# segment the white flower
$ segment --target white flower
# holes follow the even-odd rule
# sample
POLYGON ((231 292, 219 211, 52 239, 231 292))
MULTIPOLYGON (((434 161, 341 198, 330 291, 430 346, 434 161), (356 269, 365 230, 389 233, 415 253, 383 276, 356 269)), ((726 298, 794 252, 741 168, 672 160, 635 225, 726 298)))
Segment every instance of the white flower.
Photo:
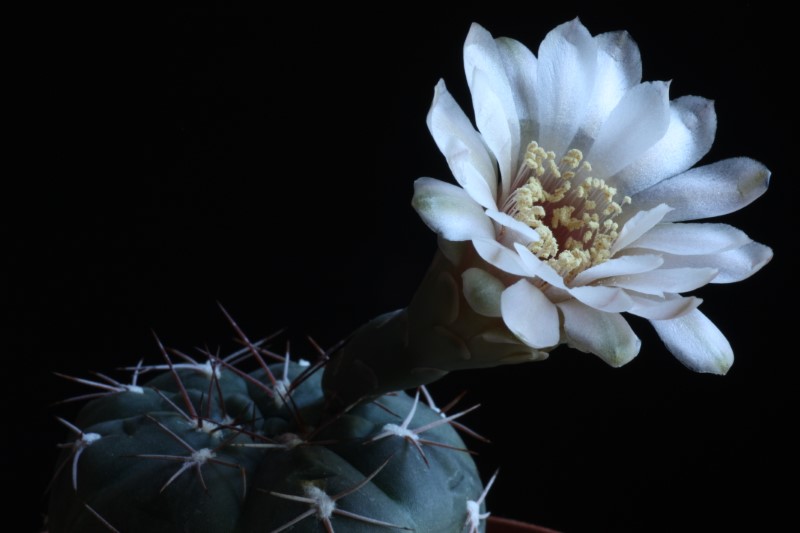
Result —
POLYGON ((640 342, 621 313, 629 313, 649 319, 669 350, 691 370, 725 374, 734 359, 731 346, 716 326, 697 309, 701 299, 680 295, 710 283, 730 283, 749 277, 771 259, 772 251, 727 224, 683 222, 719 216, 742 208, 766 191, 770 174, 763 165, 749 158, 735 158, 691 169, 711 147, 717 124, 712 101, 691 95, 669 101, 667 82, 641 82, 641 64, 638 47, 625 31, 592 36, 577 19, 553 29, 539 46, 538 57, 516 40, 493 37, 477 24, 472 26, 464 47, 465 72, 472 96, 477 131, 440 80, 428 117, 428 126, 460 187, 426 177, 417 179, 413 204, 427 225, 441 235, 446 256, 448 241, 471 241, 483 262, 463 264, 463 294, 476 313, 499 317, 524 344, 544 352, 562 343, 596 354, 615 367, 627 363, 639 352, 640 342))

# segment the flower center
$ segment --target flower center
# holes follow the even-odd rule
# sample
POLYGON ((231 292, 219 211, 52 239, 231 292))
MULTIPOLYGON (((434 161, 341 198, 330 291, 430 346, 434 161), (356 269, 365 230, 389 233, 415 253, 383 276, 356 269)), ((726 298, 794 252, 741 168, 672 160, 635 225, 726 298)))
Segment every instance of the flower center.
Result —
POLYGON ((540 240, 529 245, 531 252, 554 268, 566 281, 570 281, 581 272, 611 258, 610 249, 618 235, 619 224, 613 220, 622 212, 622 206, 632 201, 627 195, 619 203, 614 200, 617 190, 606 184, 604 180, 590 177, 591 165, 583 160, 582 151, 571 148, 557 165, 554 152, 546 151, 534 141, 528 145, 523 164, 515 180, 513 191, 505 205, 505 212, 534 229, 540 235, 540 240))

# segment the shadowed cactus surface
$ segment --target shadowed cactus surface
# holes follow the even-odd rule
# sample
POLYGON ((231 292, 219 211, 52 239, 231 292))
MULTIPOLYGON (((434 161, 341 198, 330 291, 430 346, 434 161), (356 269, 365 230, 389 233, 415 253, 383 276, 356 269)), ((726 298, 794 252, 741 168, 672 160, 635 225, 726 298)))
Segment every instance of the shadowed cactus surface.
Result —
POLYGON ((397 392, 331 412, 321 389, 322 364, 294 362, 242 337, 246 348, 223 359, 204 352, 204 363, 174 351, 181 360, 175 363, 161 346, 166 365, 134 366, 131 384, 123 384, 98 373, 97 380, 69 378, 100 390, 82 409, 73 423, 60 419, 69 429, 72 440, 66 443, 51 489, 48 523, 49 533, 120 532, 174 533, 277 532, 344 532, 403 531, 433 532, 482 531, 484 526, 474 527, 475 510, 483 501, 483 489, 475 464, 453 425, 461 413, 449 417, 408 394, 397 392))

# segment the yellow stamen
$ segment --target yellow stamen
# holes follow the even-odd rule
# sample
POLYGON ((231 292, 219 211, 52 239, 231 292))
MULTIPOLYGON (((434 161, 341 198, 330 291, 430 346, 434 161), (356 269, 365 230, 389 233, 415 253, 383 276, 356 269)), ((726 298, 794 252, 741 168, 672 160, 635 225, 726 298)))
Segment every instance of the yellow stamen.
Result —
POLYGON ((619 226, 614 220, 622 211, 622 206, 631 203, 631 197, 625 196, 619 204, 614 200, 617 190, 600 179, 589 176, 591 165, 584 160, 581 150, 570 149, 557 164, 553 151, 546 151, 535 142, 531 142, 527 148, 520 177, 527 180, 514 190, 507 206, 508 213, 532 228, 541 236, 540 240, 529 245, 529 249, 538 257, 548 263, 568 281, 584 270, 608 260, 611 256, 610 249, 617 237, 619 226), (579 182, 576 187, 571 181, 579 182))

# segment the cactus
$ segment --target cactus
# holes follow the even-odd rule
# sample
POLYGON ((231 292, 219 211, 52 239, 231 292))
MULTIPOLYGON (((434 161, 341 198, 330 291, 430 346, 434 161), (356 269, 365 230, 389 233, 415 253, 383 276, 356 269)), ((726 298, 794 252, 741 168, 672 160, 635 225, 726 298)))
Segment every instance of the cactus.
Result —
POLYGON ((622 313, 648 319, 670 352, 692 370, 725 375, 733 362, 733 349, 721 331, 698 308, 699 298, 683 295, 707 284, 742 281, 771 260, 772 250, 726 224, 699 224, 691 221, 723 215, 744 207, 766 190, 771 172, 759 162, 741 157, 694 168, 713 140, 717 120, 710 102, 696 96, 669 101, 668 82, 642 82, 639 49, 624 31, 592 36, 577 18, 553 29, 539 48, 539 57, 515 40, 498 38, 474 23, 464 45, 464 62, 475 111, 475 126, 440 80, 426 121, 459 186, 426 177, 416 180, 412 206, 439 238, 439 251, 409 306, 370 320, 314 365, 295 362, 249 340, 231 319, 244 349, 223 358, 204 351, 204 363, 176 351, 183 362, 175 363, 159 342, 165 364, 133 367, 130 385, 98 374, 100 381, 68 378, 101 389, 73 422, 59 419, 72 433, 53 480, 49 524, 52 533, 104 531, 163 532, 235 532, 416 530, 428 533, 484 530, 486 488, 482 487, 475 465, 454 427, 456 418, 419 402, 425 386, 452 371, 542 360, 561 344, 594 354, 616 368, 636 358, 642 344, 622 313), (163 371, 141 386, 139 374, 163 371))
POLYGON ((413 398, 401 391, 332 411, 320 385, 323 361, 314 365, 277 354, 242 336, 245 349, 223 358, 204 352, 205 363, 173 351, 184 360, 176 364, 159 342, 165 364, 132 367, 132 383, 124 385, 101 374, 102 382, 64 376, 102 390, 80 412, 74 424, 61 419, 74 436, 66 445, 52 485, 48 525, 50 533, 107 531, 160 533, 183 531, 216 533, 229 532, 346 532, 408 530, 431 532, 482 531, 483 491, 474 461, 454 427, 454 420, 472 409, 450 416, 421 402, 419 388, 413 398), (139 377, 157 371, 158 375, 139 386, 139 377), (255 370, 243 370, 249 363, 255 370))

